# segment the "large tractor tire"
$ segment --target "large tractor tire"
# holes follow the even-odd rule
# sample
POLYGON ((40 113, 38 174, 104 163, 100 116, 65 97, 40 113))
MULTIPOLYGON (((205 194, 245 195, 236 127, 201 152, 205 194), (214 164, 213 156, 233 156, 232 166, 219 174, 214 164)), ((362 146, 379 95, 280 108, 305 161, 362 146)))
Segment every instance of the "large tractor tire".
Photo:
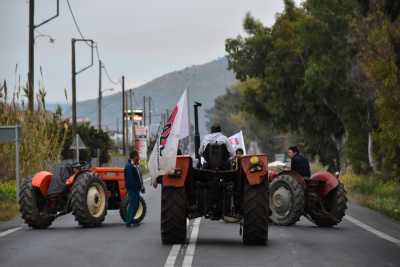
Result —
POLYGON ((309 211, 309 215, 312 221, 317 225, 321 227, 331 227, 340 223, 345 215, 347 207, 347 201, 346 192, 344 187, 342 183, 339 183, 337 187, 331 191, 323 201, 324 208, 329 214, 320 213, 322 212, 317 212, 309 211))
POLYGON ((71 203, 72 213, 75 217, 75 219, 81 226, 86 227, 95 227, 100 225, 104 220, 107 213, 107 200, 106 191, 107 189, 105 183, 98 177, 92 173, 88 172, 84 172, 77 177, 71 191, 71 203))
POLYGON ((278 225, 286 226, 293 225, 297 222, 304 213, 305 201, 305 193, 304 186, 293 177, 289 175, 280 175, 270 183, 270 205, 271 213, 270 220, 274 223, 278 225))
POLYGON ((246 245, 265 245, 268 240, 268 216, 269 212, 268 197, 268 186, 264 183, 257 185, 250 185, 246 182, 244 186, 243 207, 243 243, 246 245))
POLYGON ((46 202, 38 189, 33 187, 31 179, 26 179, 23 183, 20 190, 19 197, 19 202, 21 215, 25 222, 31 227, 35 229, 45 229, 49 227, 54 220, 56 218, 46 212, 41 210, 41 206, 46 202))
POLYGON ((164 244, 174 244, 178 243, 182 244, 186 242, 187 232, 187 220, 186 199, 186 195, 185 188, 164 187, 162 188, 161 211, 161 239, 164 244))
MULTIPOLYGON (((142 222, 146 214, 147 210, 147 206, 145 200, 140 195, 139 201, 139 205, 136 213, 134 217, 134 223, 138 224, 142 222)), ((121 201, 119 211, 121 219, 126 223, 128 204, 128 196, 121 201)))

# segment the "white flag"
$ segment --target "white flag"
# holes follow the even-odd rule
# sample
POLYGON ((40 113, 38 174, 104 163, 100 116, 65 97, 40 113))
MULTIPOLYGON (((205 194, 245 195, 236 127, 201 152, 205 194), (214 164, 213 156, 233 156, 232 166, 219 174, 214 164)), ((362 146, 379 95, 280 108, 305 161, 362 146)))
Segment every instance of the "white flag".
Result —
POLYGON ((235 151, 239 148, 243 149, 244 155, 246 155, 246 151, 243 134, 241 130, 240 132, 237 133, 228 138, 230 143, 235 151))
POLYGON ((176 166, 176 162, 177 152, 179 140, 185 136, 182 137, 185 129, 185 122, 183 121, 185 114, 187 119, 187 105, 188 105, 186 96, 187 92, 185 90, 177 104, 173 109, 161 133, 157 138, 157 142, 154 147, 149 160, 149 169, 150 175, 152 179, 153 184, 155 183, 155 179, 159 176, 174 172, 176 166))

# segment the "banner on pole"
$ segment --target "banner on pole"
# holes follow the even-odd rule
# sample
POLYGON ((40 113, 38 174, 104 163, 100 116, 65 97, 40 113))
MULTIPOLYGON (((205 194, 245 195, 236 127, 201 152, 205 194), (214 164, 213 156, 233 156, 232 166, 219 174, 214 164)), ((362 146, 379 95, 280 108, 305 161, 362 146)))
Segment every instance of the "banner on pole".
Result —
POLYGON ((244 155, 248 154, 246 152, 246 150, 244 141, 243 132, 241 131, 233 135, 228 138, 230 143, 235 151, 239 148, 243 149, 244 155))

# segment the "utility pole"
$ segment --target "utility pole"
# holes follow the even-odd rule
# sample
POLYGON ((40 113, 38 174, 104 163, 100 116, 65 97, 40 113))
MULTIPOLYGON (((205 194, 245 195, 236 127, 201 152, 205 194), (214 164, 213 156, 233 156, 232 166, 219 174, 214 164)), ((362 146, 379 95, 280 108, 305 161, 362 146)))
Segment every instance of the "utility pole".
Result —
POLYGON ((98 100, 98 128, 99 132, 101 130, 102 114, 102 62, 103 61, 99 60, 99 83, 98 100))
MULTIPOLYGON (((125 135, 127 147, 127 155, 129 152, 131 144, 129 139, 129 130, 130 126, 129 124, 131 114, 127 113, 128 117, 127 115, 126 120, 125 135)), ((128 105, 128 98, 125 98, 125 106, 128 107, 128 110, 131 109, 131 104, 128 105)), ((132 93, 132 91, 129 91, 130 96, 132 93)))
POLYGON ((149 102, 148 106, 149 114, 149 127, 151 127, 152 114, 151 107, 152 98, 153 97, 149 96, 149 102))
POLYGON ((125 136, 125 108, 126 110, 125 103, 125 78, 126 77, 122 76, 122 128, 123 136, 122 140, 123 146, 123 154, 125 157, 126 153, 126 149, 125 136))
POLYGON ((29 59, 28 66, 29 70, 28 71, 28 110, 33 112, 34 108, 34 40, 35 38, 34 33, 35 29, 41 26, 58 17, 59 13, 59 0, 57 0, 57 6, 56 15, 53 16, 45 20, 37 25, 35 25, 35 0, 29 0, 29 32, 28 43, 29 41, 28 50, 28 61, 29 59))
POLYGON ((146 126, 146 96, 143 96, 143 126, 146 126))
POLYGON ((29 3, 29 59, 28 86, 28 110, 32 112, 33 112, 34 108, 34 31, 35 27, 34 22, 35 0, 30 0, 29 3))
POLYGON ((71 71, 72 77, 72 132, 73 140, 75 140, 75 160, 79 162, 79 151, 78 136, 77 132, 76 103, 76 75, 86 70, 92 66, 93 66, 93 46, 94 42, 93 40, 85 39, 76 39, 72 38, 71 41, 71 46, 72 52, 71 50, 72 59, 71 57, 72 69, 72 73, 71 71), (85 67, 78 71, 76 71, 76 55, 75 48, 76 42, 82 42, 91 43, 91 64, 85 67))

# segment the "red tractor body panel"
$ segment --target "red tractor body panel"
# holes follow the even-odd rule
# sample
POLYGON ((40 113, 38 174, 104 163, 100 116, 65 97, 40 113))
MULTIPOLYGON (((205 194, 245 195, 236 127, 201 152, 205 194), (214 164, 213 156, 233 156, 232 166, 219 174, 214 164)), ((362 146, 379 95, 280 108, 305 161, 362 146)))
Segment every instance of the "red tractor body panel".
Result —
POLYGON ((339 183, 337 178, 333 175, 330 173, 326 171, 320 171, 312 175, 311 179, 315 181, 320 181, 324 182, 324 186, 322 188, 321 186, 320 193, 319 191, 321 197, 325 197, 331 191, 337 187, 339 183))
POLYGON ((163 186, 168 187, 184 187, 187 179, 189 175, 190 167, 191 169, 192 160, 190 156, 177 156, 176 163, 175 173, 174 174, 164 175, 162 179, 162 182, 163 186))
POLYGON ((49 186, 53 175, 51 172, 46 171, 42 171, 35 174, 32 179, 32 186, 38 188, 43 196, 47 196, 49 186))
POLYGON ((89 170, 95 173, 104 181, 116 181, 118 184, 119 191, 122 199, 124 199, 126 195, 125 181, 124 178, 124 169, 119 167, 94 167, 89 170))
POLYGON ((250 155, 242 156, 240 159, 240 166, 246 176, 247 182, 251 185, 257 185, 262 183, 267 178, 268 174, 268 160, 266 155, 265 154, 261 154, 259 155, 250 155), (261 170, 256 172, 252 172, 249 170, 253 167, 249 159, 253 157, 258 157, 259 159, 259 163, 258 165, 263 169, 261 170))

